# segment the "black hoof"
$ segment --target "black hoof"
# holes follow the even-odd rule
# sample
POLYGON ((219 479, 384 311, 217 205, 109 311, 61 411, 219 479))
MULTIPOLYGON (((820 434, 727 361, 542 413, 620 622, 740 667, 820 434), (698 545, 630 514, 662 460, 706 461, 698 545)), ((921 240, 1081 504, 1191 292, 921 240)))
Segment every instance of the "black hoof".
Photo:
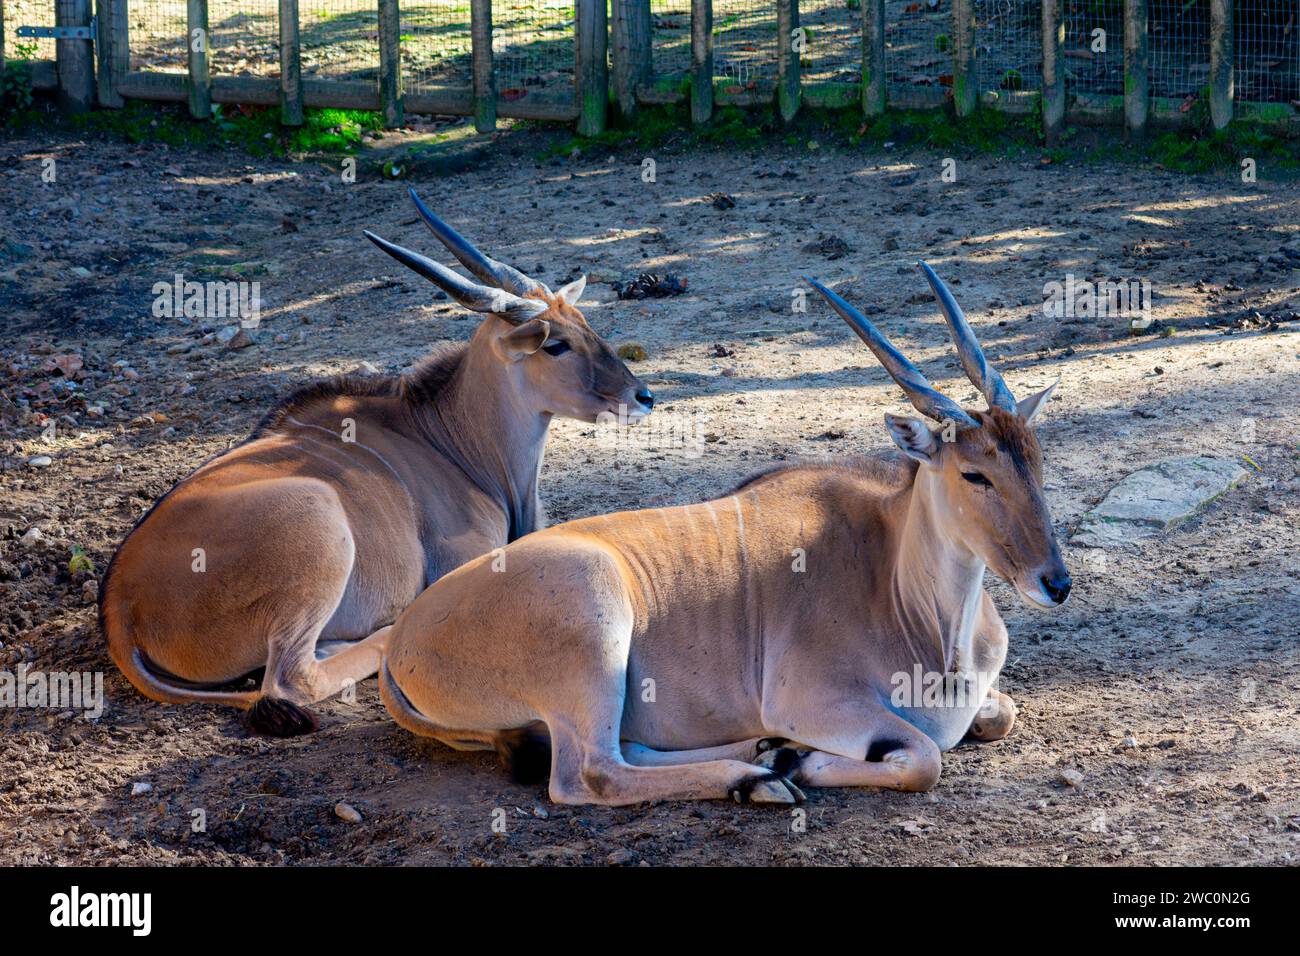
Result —
POLYGON ((528 727, 515 731, 504 731, 497 736, 496 747, 500 762, 515 782, 524 785, 533 785, 549 779, 551 767, 551 750, 549 734, 528 727))
POLYGON ((247 719, 250 728, 260 734, 273 737, 291 737, 311 733, 317 730, 319 725, 316 717, 309 711, 285 699, 266 697, 262 697, 249 709, 247 719))
POLYGON ((793 774, 800 764, 802 756, 794 747, 781 747, 772 752, 771 760, 765 760, 763 764, 783 778, 793 779, 793 774))

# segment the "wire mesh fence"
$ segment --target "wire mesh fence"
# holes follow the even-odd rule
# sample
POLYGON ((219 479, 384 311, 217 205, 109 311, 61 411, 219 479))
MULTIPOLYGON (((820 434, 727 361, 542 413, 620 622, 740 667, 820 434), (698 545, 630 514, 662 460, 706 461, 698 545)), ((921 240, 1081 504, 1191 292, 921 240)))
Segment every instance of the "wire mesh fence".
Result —
POLYGON ((801 74, 805 81, 813 84, 828 83, 858 84, 861 80, 862 0, 801 0, 799 7, 799 23, 804 35, 805 51, 800 57, 801 74))
POLYGON ((187 66, 187 16, 185 0, 136 0, 128 5, 127 12, 129 47, 129 68, 132 72, 151 73, 185 73, 187 66))
POLYGON ((1242 100, 1265 103, 1287 103, 1300 99, 1300 0, 1236 0, 1234 12, 1234 81, 1236 97, 1242 100))
POLYGON ((53 0, 4 0, 4 34, 3 38, 5 55, 10 58, 36 60, 53 59, 55 55, 55 41, 48 38, 29 38, 17 37, 18 26, 53 26, 55 21, 53 0))
POLYGON ((1158 97, 1180 98, 1199 93, 1209 82, 1211 65, 1209 46, 1209 0, 1149 0, 1150 95, 1158 97))
MULTIPOLYGON (((492 0, 492 59, 498 97, 507 102, 535 95, 547 101, 574 92, 577 67, 575 0, 492 0)), ((1274 104, 1300 103, 1300 0, 1234 0, 1231 65, 1237 101, 1274 104)), ((887 99, 900 106, 935 105, 952 84, 954 38, 952 0, 884 0, 887 99)), ((412 93, 472 87, 473 57, 471 0, 401 0, 399 31, 403 87, 412 93)), ((302 77, 310 81, 347 81, 378 85, 380 66, 378 0, 299 0, 302 77)), ((976 80, 982 93, 1041 91, 1042 0, 974 0, 976 80)), ((1147 0, 1151 96, 1188 104, 1208 88, 1210 77, 1211 0, 1147 0)), ((752 103, 771 95, 778 72, 777 0, 712 0, 715 79, 729 93, 753 93, 752 103)), ((1067 94, 1121 95, 1124 91, 1124 0, 1063 0, 1063 75, 1067 94)), ((208 0, 209 66, 213 78, 278 77, 280 70, 278 0, 208 0)), ((862 72, 863 4, 872 0, 798 0, 801 82, 809 86, 860 84, 862 72)), ((128 62, 133 90, 155 86, 176 95, 176 75, 187 73, 187 0, 102 0, 97 9, 119 2, 125 10, 128 62)), ((691 0, 647 0, 651 17, 650 56, 656 80, 686 76, 691 71, 691 0)), ((51 38, 18 38, 18 27, 54 25, 54 0, 0 0, 4 5, 4 47, 8 58, 54 59, 56 44, 51 38)))
POLYGON ((1042 38, 1042 0, 976 0, 975 8, 976 26, 976 65, 978 90, 1003 92, 1036 91, 1041 89, 1042 38))
POLYGON ((775 0, 713 0, 714 73, 716 77, 724 81, 730 91, 757 91, 760 85, 770 90, 777 73, 777 25, 775 0))
POLYGON ((299 8, 300 26, 301 70, 304 80, 327 79, 344 81, 377 83, 379 60, 378 33, 378 5, 372 0, 300 0, 299 8))
POLYGON ((656 76, 671 76, 688 73, 691 66, 691 0, 650 0, 651 12, 652 64, 656 76))
POLYGON ((921 91, 932 91, 952 85, 952 20, 950 4, 936 0, 885 0, 885 67, 888 96, 908 100, 921 91))
POLYGON ((1065 29, 1062 53, 1064 60, 1064 81, 1067 94, 1123 94, 1123 0, 1077 0, 1065 5, 1063 20, 1065 29))
POLYGON ((573 0, 492 0, 494 72, 498 94, 508 102, 538 93, 570 91, 574 88, 576 59, 575 32, 575 13, 573 0))
POLYGON ((211 76, 279 76, 278 13, 278 0, 209 0, 208 10, 210 65, 211 76))
POLYGON ((401 4, 400 46, 403 71, 407 88, 415 92, 446 86, 468 87, 472 82, 471 6, 468 0, 424 0, 401 4))

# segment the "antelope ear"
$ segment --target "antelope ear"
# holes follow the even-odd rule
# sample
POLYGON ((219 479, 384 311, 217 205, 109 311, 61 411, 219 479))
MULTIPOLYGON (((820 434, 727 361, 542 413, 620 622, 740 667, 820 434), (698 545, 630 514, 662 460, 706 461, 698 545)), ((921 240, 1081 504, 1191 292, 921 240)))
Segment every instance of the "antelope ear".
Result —
POLYGON ((499 346, 508 360, 518 361, 536 352, 549 337, 550 322, 540 319, 532 319, 510 329, 498 338, 499 346))
POLYGON ((1028 425, 1033 423, 1046 405, 1047 401, 1059 383, 1059 378, 1042 391, 1018 401, 1017 406, 1020 415, 1028 425))
POLYGON ((938 447, 938 442, 935 435, 926 423, 920 419, 886 414, 885 419, 887 427, 893 440, 907 456, 924 464, 930 464, 938 447))
POLYGON ((555 295, 569 305, 576 306, 585 288, 587 277, 584 275, 579 278, 565 285, 556 291, 555 295))

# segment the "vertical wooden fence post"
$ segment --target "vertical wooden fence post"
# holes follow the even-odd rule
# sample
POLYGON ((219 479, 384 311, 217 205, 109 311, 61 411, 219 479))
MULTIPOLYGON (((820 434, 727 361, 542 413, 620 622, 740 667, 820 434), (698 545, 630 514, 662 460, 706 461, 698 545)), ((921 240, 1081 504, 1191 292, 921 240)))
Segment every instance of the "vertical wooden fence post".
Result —
POLYGON ((800 107, 800 57, 804 42, 796 44, 794 34, 799 25, 798 0, 777 0, 778 60, 777 98, 781 118, 787 122, 793 119, 800 107))
POLYGON ((125 101, 117 91, 117 81, 125 73, 128 61, 127 38, 125 28, 126 0, 96 0, 96 15, 98 27, 97 48, 97 94, 99 104, 104 107, 121 108, 125 101))
POLYGON ((1211 64, 1210 87, 1210 110, 1214 129, 1221 130, 1233 120, 1234 100, 1233 54, 1233 0, 1210 0, 1210 58, 1211 64))
POLYGON ((974 0, 953 0, 952 8, 953 24, 953 95, 956 112, 959 117, 969 116, 977 108, 978 86, 976 66, 974 0))
POLYGON ((1042 0, 1042 109, 1044 137, 1048 145, 1055 145, 1064 127, 1065 114, 1064 69, 1062 54, 1064 38, 1064 26, 1061 14, 1061 0, 1042 0))
POLYGON ((653 75, 652 44, 652 20, 649 0, 611 0, 612 16, 614 87, 620 110, 625 117, 632 117, 637 106, 637 89, 641 84, 651 82, 653 75))
MULTIPOLYGON (((88 39, 56 39, 56 58, 58 82, 58 98, 61 109, 67 112, 84 112, 90 110, 95 101, 96 81, 93 54, 93 45, 88 39)), ((91 18, 90 0, 57 0, 55 10, 55 26, 89 27, 91 18)))
POLYGON ((378 0, 378 20, 380 67, 380 97, 384 127, 390 129, 403 125, 404 106, 401 84, 400 41, 400 15, 397 0, 378 0))
POLYGON ((211 80, 209 70, 209 56, 210 40, 208 26, 207 0, 187 0, 188 97, 189 110, 194 119, 211 119, 211 80))
POLYGON ((473 102, 475 129, 480 133, 496 130, 496 94, 493 72, 491 0, 471 0, 472 38, 473 102))
POLYGON ((577 131, 580 136, 595 136, 605 131, 609 96, 608 51, 608 16, 606 0, 576 0, 575 9, 577 35, 576 52, 577 63, 576 92, 579 108, 577 131))
POLYGON ((713 110, 713 46, 712 5, 711 0, 692 0, 691 32, 692 69, 691 74, 691 115, 693 123, 702 124, 710 121, 713 110))
POLYGON ((280 72, 280 89, 281 123, 287 126, 301 126, 304 120, 303 89, 301 71, 301 50, 298 0, 279 0, 280 72))
POLYGON ((1146 134, 1149 110, 1149 83, 1148 0, 1125 0, 1124 13, 1124 112, 1126 137, 1131 144, 1141 142, 1146 134))
POLYGON ((862 52, 862 105, 864 116, 877 116, 885 111, 887 97, 887 81, 885 69, 885 23, 884 0, 862 0, 863 43, 862 52))

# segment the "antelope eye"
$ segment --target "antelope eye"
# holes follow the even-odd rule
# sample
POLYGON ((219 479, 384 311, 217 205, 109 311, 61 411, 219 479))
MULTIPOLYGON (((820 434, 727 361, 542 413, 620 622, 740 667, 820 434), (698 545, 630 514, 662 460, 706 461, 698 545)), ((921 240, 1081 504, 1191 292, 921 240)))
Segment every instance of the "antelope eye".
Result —
POLYGON ((550 339, 542 345, 542 350, 553 357, 562 355, 570 350, 569 344, 563 340, 555 339, 550 339))
POLYGON ((962 476, 966 481, 978 486, 987 487, 992 487, 991 482, 983 475, 977 472, 963 472, 962 476))

